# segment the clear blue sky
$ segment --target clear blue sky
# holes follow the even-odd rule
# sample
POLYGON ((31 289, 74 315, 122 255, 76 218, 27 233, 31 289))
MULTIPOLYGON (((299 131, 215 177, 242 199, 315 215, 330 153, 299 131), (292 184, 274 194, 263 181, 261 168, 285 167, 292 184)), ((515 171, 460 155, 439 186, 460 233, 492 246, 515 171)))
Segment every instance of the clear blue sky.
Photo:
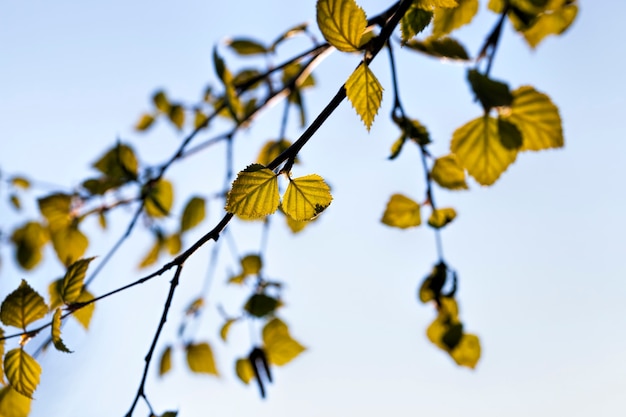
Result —
MULTIPOLYGON (((460 216, 443 234, 446 258, 460 273, 460 311, 468 330, 481 336, 483 356, 475 371, 460 368, 426 339, 425 330, 434 317, 434 310, 415 301, 416 288, 436 260, 432 232, 426 228, 400 231, 384 227, 379 221, 389 196, 399 191, 420 200, 424 188, 418 154, 407 151, 394 163, 385 159, 398 132, 387 120, 391 98, 387 63, 383 56, 372 66, 386 89, 382 110, 369 135, 346 102, 304 150, 296 175, 319 173, 333 186, 334 202, 316 225, 295 238, 277 224, 270 236, 266 264, 268 275, 286 281, 284 317, 294 336, 309 348, 298 360, 278 371, 266 401, 259 400, 255 386, 245 387, 234 376, 232 361, 250 350, 247 324, 234 329, 231 340, 224 346, 217 334, 221 322, 215 310, 218 303, 234 314, 245 293, 222 284, 233 263, 226 250, 211 288, 209 312, 198 331, 198 338, 212 342, 222 376, 218 379, 188 374, 182 355, 174 357, 174 373, 160 381, 153 366, 146 392, 158 412, 178 408, 181 416, 415 416, 625 416, 626 338, 625 198, 623 181, 626 175, 623 115, 626 104, 622 56, 624 3, 612 1, 610 10, 585 2, 573 29, 561 38, 550 38, 532 52, 507 28, 492 73, 515 87, 528 83, 549 94, 560 108, 567 143, 563 150, 521 155, 494 187, 481 188, 473 182, 469 193, 436 192, 441 204, 455 206, 460 216)), ((284 1, 224 3, 192 1, 78 2, 4 2, 0 8, 0 168, 7 173, 25 173, 55 184, 75 186, 89 173, 89 166, 118 136, 133 143, 144 162, 157 163, 167 158, 181 137, 163 124, 147 135, 138 135, 131 129, 156 88, 165 88, 171 96, 194 102, 206 84, 215 80, 211 59, 212 46, 229 35, 249 35, 269 42, 294 23, 314 22, 314 1, 296 3, 284 1)), ((121 416, 127 411, 139 382, 146 353, 168 289, 168 276, 98 304, 90 333, 69 325, 64 338, 74 355, 49 352, 44 356, 42 381, 33 406, 33 416, 121 416)), ((465 84, 464 66, 441 64, 411 53, 399 61, 404 104, 431 129, 434 154, 446 154, 453 129, 480 114, 465 84)), ((170 172, 178 192, 178 210, 190 193, 209 194, 221 185, 221 153, 196 156, 170 172)), ((97 295, 141 276, 134 266, 151 244, 147 233, 137 232, 92 288, 97 295)), ((202 286, 210 250, 204 248, 188 264, 160 345, 174 340, 181 312, 202 286)), ((359 58, 338 56, 328 58, 316 72, 320 89, 307 95, 310 117, 317 113, 345 80, 359 58)), ((263 141, 277 136, 281 106, 267 112, 258 126, 237 136, 236 169, 241 169, 251 162, 263 141)), ((44 294, 47 282, 63 273, 52 253, 32 277, 11 266, 11 251, 3 247, 0 292, 4 296, 24 277, 44 294)), ((457 32, 474 55, 496 17, 482 10, 474 26, 457 32)), ((103 255, 124 228, 127 211, 111 218, 111 230, 102 234, 96 230, 88 255, 103 255)), ((257 226, 234 224, 233 231, 241 254, 257 251, 261 233, 257 226)), ((199 235, 221 217, 219 204, 212 207, 199 235)), ((17 218, 3 204, 0 214, 3 229, 17 218)), ((380 1, 360 1, 370 15, 381 10, 380 1)), ((297 123, 291 124, 287 135, 297 137, 297 123)), ((292 43, 293 52, 307 45, 303 40, 292 43)), ((135 415, 147 415, 141 405, 135 415)))

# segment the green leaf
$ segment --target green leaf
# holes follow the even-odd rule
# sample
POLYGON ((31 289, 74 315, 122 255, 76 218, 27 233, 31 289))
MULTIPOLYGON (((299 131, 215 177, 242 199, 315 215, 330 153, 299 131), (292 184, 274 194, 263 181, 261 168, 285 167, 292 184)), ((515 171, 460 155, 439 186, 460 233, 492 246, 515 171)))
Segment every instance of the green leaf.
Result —
POLYGON ((38 204, 40 212, 46 219, 49 225, 51 231, 53 231, 68 227, 72 223, 71 206, 72 197, 69 195, 60 193, 56 193, 43 198, 38 199, 38 204))
POLYGON ((254 377, 254 371, 248 359, 237 359, 235 363, 235 370, 238 377, 243 383, 248 384, 254 377))
MULTIPOLYGON (((261 165, 266 166, 272 161, 286 150, 291 146, 291 142, 285 139, 281 139, 279 140, 271 140, 266 142, 263 146, 257 158, 257 163, 261 165)), ((298 160, 296 159, 295 163, 298 163, 298 160)))
POLYGON ((155 218, 166 216, 169 214, 173 204, 173 187, 171 183, 165 179, 161 179, 152 186, 148 193, 145 203, 145 210, 148 215, 155 218))
POLYGON ((361 46, 362 38, 367 26, 367 20, 366 15, 362 8, 353 0, 318 0, 316 7, 317 22, 321 32, 325 39, 333 46, 339 50, 345 52, 351 52, 358 51, 361 46))
POLYGON ((272 214, 277 210, 279 203, 278 179, 275 173, 259 164, 252 164, 238 174, 227 196, 227 200, 225 209, 229 212, 237 215, 245 219, 251 219, 260 218, 272 214))
POLYGON ((0 320, 6 325, 20 328, 25 330, 28 325, 44 317, 48 312, 48 308, 43 298, 32 288, 28 284, 25 280, 22 280, 19 287, 5 298, 0 307, 0 320))
POLYGON ((118 143, 115 147, 106 152, 100 159, 93 164, 93 167, 109 178, 113 179, 120 185, 133 180, 137 179, 138 173, 138 163, 136 155, 131 147, 122 143, 118 143))
POLYGON ((251 315, 255 317, 260 318, 272 313, 281 305, 279 300, 261 293, 252 295, 245 304, 244 309, 251 315))
POLYGON ((506 106, 510 106, 513 100, 513 96, 511 93, 507 84, 493 80, 481 74, 476 70, 468 70, 467 78, 476 97, 481 103, 487 113, 492 107, 506 106))
POLYGON ((401 23, 402 42, 405 43, 425 29, 430 23, 433 17, 433 12, 429 10, 425 10, 419 7, 415 4, 413 4, 402 18, 401 23))
POLYGON ((307 349, 290 336, 287 325, 278 318, 274 318, 265 325, 262 332, 264 346, 268 359, 270 363, 278 366, 282 366, 290 362, 307 349))
POLYGON ((439 209, 434 209, 429 217, 428 224, 435 229, 439 229, 444 227, 455 219, 457 214, 453 208, 443 208, 439 209))
POLYGON ((476 181, 482 185, 492 185, 516 158, 518 151, 505 148, 502 144, 498 130, 498 124, 496 119, 488 116, 483 116, 469 122, 455 131, 451 143, 451 150, 457 157, 460 163, 476 181))
POLYGON ((51 231, 51 240, 55 251, 60 261, 65 265, 69 265, 84 255, 89 243, 88 238, 79 230, 75 224, 73 224, 58 230, 51 231))
POLYGON ((42 248, 49 240, 49 233, 42 225, 36 222, 29 222, 21 227, 14 230, 11 237, 12 242, 15 244, 15 254, 17 262, 23 269, 30 270, 39 264, 43 256, 42 248))
POLYGON ((155 119, 151 114, 142 114, 139 120, 135 126, 135 129, 139 131, 144 131, 150 128, 152 125, 155 119))
POLYGON ((161 112, 166 114, 169 113, 170 108, 170 104, 166 95, 164 91, 160 90, 156 92, 155 92, 152 98, 154 104, 157 109, 161 112))
POLYGON ((500 137, 501 142, 504 147, 510 150, 519 150, 523 144, 523 140, 522 135, 519 129, 512 123, 500 117, 497 119, 498 123, 498 129, 500 137))
POLYGON ((513 101, 510 108, 500 110, 500 117, 515 124, 522 134, 523 140, 522 146, 520 150, 525 151, 529 150, 536 151, 546 149, 563 147, 564 143, 561 120, 557 106, 553 104, 548 96, 535 90, 532 86, 523 86, 513 91, 513 101))
POLYGON ((383 88, 374 74, 363 61, 347 80, 345 85, 347 96, 355 110, 362 120, 369 131, 380 106, 382 101, 383 88))
POLYGON ((468 189, 465 178, 465 172, 459 163, 457 158, 454 154, 450 154, 436 159, 430 174, 431 178, 440 186, 447 189, 455 190, 468 189))
POLYGON ((187 231, 193 228, 199 224, 204 220, 206 213, 206 204, 204 199, 196 196, 191 198, 186 205, 184 209, 183 214, 181 218, 181 224, 180 228, 181 232, 187 231))
POLYGON ((160 358, 159 365, 159 376, 163 376, 164 375, 170 371, 172 366, 172 361, 171 357, 172 353, 172 348, 171 346, 167 346, 163 351, 160 358))
POLYGON ((237 38, 238 39, 228 40, 224 43, 240 55, 247 55, 264 54, 269 52, 267 48, 259 42, 251 39, 237 38))
POLYGON ((395 227, 403 229, 413 227, 419 226, 421 222, 420 205, 411 199, 401 194, 395 194, 391 196, 381 220, 382 223, 391 227, 395 227))
POLYGON ((20 394, 9 385, 0 388, 0 416, 5 417, 27 417, 30 413, 31 403, 32 399, 20 394))
POLYGON ((82 291, 86 272, 91 261, 96 258, 92 257, 90 258, 82 259, 75 262, 69 266, 61 284, 61 299, 67 304, 74 303, 79 297, 82 291))
MULTIPOLYGON (((73 316, 85 330, 88 330, 95 307, 95 302, 85 306, 74 312, 73 316)), ((76 303, 82 303, 87 302, 95 298, 90 292, 83 288, 82 292, 76 301, 76 303)))
POLYGON ((481 348, 479 339, 476 335, 464 333, 460 340, 450 354, 457 364, 461 366, 465 366, 474 369, 481 356, 481 348))
POLYGON ((442 37, 463 26, 471 22, 478 10, 479 0, 458 0, 458 7, 452 8, 436 8, 434 12, 433 27, 433 37, 442 37))
POLYGON ((308 221, 316 217, 329 206, 332 200, 330 189, 321 176, 313 174, 293 179, 289 178, 289 184, 283 196, 282 208, 285 213, 297 221, 308 221))
POLYGON ((226 342, 228 334, 233 323, 234 323, 239 320, 237 319, 228 319, 222 326, 220 330, 220 336, 223 341, 226 342))
POLYGON ((250 254, 252 255, 247 255, 241 259, 242 273, 247 276, 251 275, 255 275, 259 274, 262 268, 262 258, 258 255, 250 254))
POLYGON ((57 308, 54 313, 52 322, 51 331, 51 336, 54 347, 58 350, 62 352, 69 353, 73 352, 67 348, 61 338, 61 318, 62 312, 60 308, 57 308))
POLYGON ((41 368, 37 362, 21 348, 16 348, 6 353, 4 360, 4 367, 7 378, 12 388, 19 393, 29 398, 31 398, 40 380, 41 368))
POLYGON ((436 58, 466 61, 471 60, 463 45, 455 39, 450 37, 436 38, 431 37, 422 41, 412 39, 406 43, 406 46, 414 50, 418 51, 436 58))
POLYGON ((555 10, 548 11, 539 15, 530 28, 521 32, 529 45, 534 48, 544 39, 550 35, 559 35, 566 31, 571 25, 575 19, 578 13, 578 6, 575 4, 564 4, 563 6, 555 10))
POLYGON ((197 344, 190 344, 186 346, 186 354, 188 366, 192 372, 199 373, 204 373, 218 376, 219 374, 217 369, 215 363, 212 351, 208 343, 201 343, 197 344))
POLYGON ((174 104, 176 105, 171 105, 168 114, 169 119, 179 130, 183 128, 185 120, 185 112, 183 106, 178 104, 174 104))

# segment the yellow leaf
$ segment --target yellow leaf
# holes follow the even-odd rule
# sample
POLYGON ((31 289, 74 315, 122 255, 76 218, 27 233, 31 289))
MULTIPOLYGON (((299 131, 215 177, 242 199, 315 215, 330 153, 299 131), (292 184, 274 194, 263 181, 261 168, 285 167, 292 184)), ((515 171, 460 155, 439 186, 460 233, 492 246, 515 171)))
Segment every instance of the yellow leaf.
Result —
POLYGON ((498 123, 496 119, 488 116, 483 116, 469 122, 455 131, 451 143, 451 150, 457 157, 460 163, 476 181, 482 185, 492 185, 499 177, 516 158, 518 151, 505 148, 501 142, 498 129, 498 123))
POLYGON ((156 92, 155 92, 152 99, 155 106, 160 112, 164 113, 168 113, 170 108, 170 104, 168 99, 164 91, 160 90, 156 92))
POLYGON ((58 350, 67 353, 73 353, 64 344, 61 338, 61 317, 62 313, 60 308, 56 308, 53 318, 51 329, 51 337, 54 347, 58 350))
POLYGON ((279 319, 274 318, 265 325, 263 329, 262 334, 265 350, 267 354, 269 362, 278 366, 282 366, 288 363, 295 358, 306 349, 298 342, 290 336, 287 325, 279 319))
POLYGON ((32 288, 28 284, 25 280, 22 280, 20 286, 6 297, 0 307, 0 319, 4 325, 21 328, 25 330, 28 325, 44 317, 48 312, 48 308, 43 298, 32 288))
POLYGON ((5 373, 12 388, 19 393, 27 397, 31 398, 40 380, 41 368, 37 362, 21 348, 16 348, 6 353, 4 360, 5 373))
POLYGON ((199 224, 204 220, 206 213, 206 204, 204 199, 198 196, 191 198, 185 206, 181 220, 181 224, 180 228, 182 232, 189 230, 193 228, 199 224))
POLYGON ((468 189, 465 178, 465 172, 459 163, 457 158, 454 154, 450 154, 436 159, 431 171, 431 178, 439 185, 444 188, 454 190, 468 189))
POLYGON ((460 341, 450 353, 450 354, 457 364, 461 366, 466 366, 473 369, 480 358, 481 352, 481 348, 479 339, 476 335, 470 334, 463 334, 460 341))
POLYGON ((17 187, 25 190, 30 188, 31 183, 30 182, 27 178, 19 176, 12 176, 9 181, 14 187, 17 187))
POLYGON ((300 221, 294 220, 291 216, 285 215, 286 223, 292 233, 295 234, 300 232, 312 222, 315 221, 316 218, 310 221, 300 221))
POLYGON ((534 48, 546 37, 550 35, 558 35, 566 31, 576 18, 578 11, 578 6, 575 4, 567 4, 555 10, 550 10, 540 14, 529 29, 522 31, 523 36, 531 47, 534 48))
MULTIPOLYGON (((95 303, 92 303, 78 310, 73 313, 74 318, 78 321, 85 330, 88 330, 90 322, 94 312, 95 308, 95 303)), ((76 301, 76 303, 80 303, 90 301, 95 297, 83 287, 81 294, 76 301)))
POLYGON ((156 263, 159 257, 160 252, 163 245, 162 241, 156 238, 155 242, 148 252, 141 261, 138 268, 144 268, 152 265, 156 263))
POLYGON ((512 92, 513 96, 513 101, 510 108, 505 108, 500 111, 500 117, 511 122, 519 129, 522 134, 523 140, 520 150, 524 151, 529 150, 535 151, 552 148, 558 148, 563 147, 564 143, 561 120, 558 109, 552 102, 548 96, 535 90, 532 86, 523 86, 512 92))
POLYGON ((97 161, 93 165, 93 167, 109 178, 118 181, 116 185, 124 183, 137 178, 138 170, 138 161, 133 149, 129 146, 118 142, 113 148, 108 151, 97 161))
POLYGON ((13 231, 11 238, 16 247, 16 260, 21 267, 27 270, 33 269, 41 260, 43 256, 42 247, 49 241, 49 232, 42 225, 36 222, 29 222, 13 231))
POLYGON ((162 179, 155 183, 149 191, 145 201, 145 210, 148 215, 156 218, 168 215, 173 205, 173 187, 171 183, 164 179, 162 179))
POLYGON ((277 210, 279 203, 279 199, 278 180, 276 175, 270 170, 258 164, 252 164, 244 170, 240 172, 233 183, 232 187, 227 196, 226 210, 245 219, 251 219, 260 218, 273 213, 277 210))
POLYGON ((61 296, 63 301, 67 304, 75 302, 80 295, 83 288, 83 282, 90 262, 96 258, 92 257, 90 258, 82 259, 75 262, 69 266, 63 279, 61 286, 61 296))
POLYGON ((345 84, 347 96, 355 110, 362 120, 369 131, 380 106, 382 101, 383 88, 374 74, 365 63, 361 63, 348 79, 345 84))
POLYGON ((248 359, 237 359, 235 365, 236 373, 240 380, 246 384, 248 384, 254 377, 254 371, 248 359))
POLYGON ((185 115, 184 108, 180 105, 176 104, 171 106, 169 110, 168 116, 170 120, 179 130, 183 128, 184 123, 185 119, 185 115))
POLYGON ((69 265, 82 257, 87 249, 89 242, 87 237, 78 229, 77 225, 72 224, 61 229, 55 230, 51 230, 51 240, 55 251, 60 261, 65 265, 69 265))
POLYGON ((10 386, 5 386, 0 389, 0 417, 29 417, 32 399, 18 393, 10 386))
POLYGON ((452 8, 436 8, 434 12, 433 27, 433 37, 441 37, 446 35, 458 28, 471 22, 477 12, 479 3, 478 0, 458 0, 458 7, 452 8))
POLYGON ((317 11, 317 23, 324 37, 329 43, 340 51, 349 52, 357 51, 360 47, 363 34, 367 26, 367 20, 366 15, 362 8, 353 0, 318 0, 316 7, 317 11))
POLYGON ((171 358, 172 350, 171 346, 167 346, 162 353, 161 356, 159 363, 159 376, 163 376, 164 375, 171 370, 172 365, 171 358))
POLYGON ((402 229, 419 226, 421 223, 420 205, 411 199, 401 194, 395 194, 391 196, 381 220, 383 224, 393 227, 402 228, 402 229))
POLYGON ((203 298, 199 297, 192 301, 188 307, 186 308, 185 313, 187 315, 194 316, 198 314, 204 306, 205 302, 203 298))
POLYGON ((221 328, 220 331, 220 336, 223 341, 226 342, 229 331, 233 323, 234 323, 238 320, 236 319, 228 319, 221 328))
POLYGON ((414 7, 420 8, 424 10, 433 10, 436 8, 455 8, 459 6, 459 0, 413 0, 414 7))
POLYGON ((72 196, 65 194, 57 193, 38 199, 39 210, 46 219, 48 223, 50 230, 54 231, 68 227, 72 221, 71 210, 71 204, 72 196))
MULTIPOLYGON (((260 152, 257 158, 257 163, 266 166, 277 157, 291 145, 291 142, 285 139, 275 140, 276 141, 271 140, 265 143, 260 152)), ((295 162, 297 164, 297 158, 295 162)))
POLYGON ((233 276, 229 278, 228 283, 240 285, 244 283, 246 277, 248 277, 245 274, 241 273, 240 274, 233 276))
POLYGON ((451 222, 456 218, 457 212, 452 208, 442 208, 433 210, 429 218, 428 223, 431 227, 438 229, 442 228, 451 222))
POLYGON ((153 123, 155 119, 152 115, 148 114, 143 114, 140 119, 135 126, 135 129, 139 131, 144 131, 148 129, 153 123))
POLYGON ((206 127, 206 125, 208 118, 201 110, 197 109, 196 109, 194 113, 194 127, 195 129, 199 129, 203 127, 206 127))
POLYGON ((289 184, 283 196, 282 208, 285 213, 297 221, 308 221, 316 217, 330 205, 332 198, 329 187, 319 175, 313 174, 293 179, 290 178, 289 184))
POLYGON ((242 273, 246 276, 259 274, 262 268, 262 260, 259 255, 247 255, 242 258, 240 262, 242 267, 242 273))
POLYGON ((219 375, 216 367, 212 351, 208 343, 204 342, 204 343, 186 345, 186 353, 188 366, 192 372, 209 374, 217 376, 219 375))
POLYGON ((164 244, 167 249, 169 254, 171 255, 175 255, 179 253, 181 251, 182 245, 180 234, 176 233, 169 236, 164 240, 164 244))

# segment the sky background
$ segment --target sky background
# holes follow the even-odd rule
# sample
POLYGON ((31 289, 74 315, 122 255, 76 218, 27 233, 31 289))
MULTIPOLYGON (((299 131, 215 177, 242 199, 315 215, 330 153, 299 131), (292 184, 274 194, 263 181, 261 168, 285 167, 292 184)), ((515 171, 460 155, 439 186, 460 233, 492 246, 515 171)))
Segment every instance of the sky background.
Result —
MULTIPOLYGON (((225 245, 209 293, 209 310, 197 329, 198 340, 211 342, 221 374, 220 379, 189 374, 180 348, 174 358, 174 371, 158 380, 154 361, 146 391, 157 413, 179 408, 181 417, 213 415, 298 416, 392 415, 397 416, 623 416, 626 412, 626 344, 625 187, 626 170, 623 119, 626 102, 620 46, 626 40, 620 31, 626 7, 621 1, 594 7, 586 1, 572 29, 563 37, 547 39, 533 52, 507 26, 491 74, 515 87, 529 84, 548 94, 561 110, 566 142, 565 149, 522 154, 493 187, 482 188, 470 179, 470 192, 435 191, 438 204, 454 206, 460 215, 443 233, 445 260, 458 271, 460 313, 467 330, 480 336, 484 355, 475 370, 462 369, 426 339, 425 330, 435 316, 434 308, 417 303, 415 291, 436 260, 433 232, 426 227, 404 231, 385 227, 379 222, 390 194, 400 192, 421 201, 425 187, 418 153, 409 147, 395 162, 386 160, 398 132, 388 119, 392 95, 387 61, 382 54, 372 67, 386 90, 381 110, 369 135, 345 102, 304 149, 294 175, 319 174, 331 184, 334 201, 316 224, 294 237, 275 219, 265 257, 265 273, 286 283, 281 317, 308 350, 290 365, 277 370, 266 401, 259 400, 256 386, 245 387, 234 375, 233 360, 251 350, 248 324, 235 326, 227 344, 220 342, 218 304, 234 315, 249 290, 225 286, 229 271, 237 267, 225 245)), ((140 114, 149 109, 151 92, 163 87, 173 98, 193 102, 215 78, 211 58, 212 48, 229 36, 244 35, 270 42, 286 29, 306 21, 314 27, 315 3, 279 1, 226 3, 194 1, 4 2, 0 7, 0 167, 4 175, 17 173, 72 189, 92 172, 89 167, 118 137, 133 144, 143 163, 154 164, 167 159, 183 137, 162 122, 146 135, 132 131, 140 114)), ((140 381, 145 356, 160 316, 170 275, 98 303, 89 334, 70 324, 63 339, 75 354, 48 352, 42 359, 43 373, 32 416, 122 416, 128 410, 140 381)), ((433 155, 446 155, 453 130, 481 114, 465 82, 466 66, 442 63, 409 52, 399 54, 400 85, 406 110, 430 128, 433 155)), ((222 187, 223 148, 217 147, 173 167, 168 177, 176 186, 175 212, 179 212, 190 194, 208 195, 222 187)), ((157 351, 174 340, 184 308, 204 285, 211 243, 188 261, 157 351)), ((149 234, 138 229, 91 289, 97 295, 141 277, 135 266, 151 245, 149 234)), ((317 114, 352 71, 359 57, 334 54, 317 68, 318 89, 306 94, 309 118, 317 114)), ((44 295, 48 282, 64 273, 53 252, 31 276, 11 264, 12 251, 6 244, 2 248, 1 297, 12 291, 23 277, 44 295)), ((254 160, 262 143, 278 135, 282 105, 265 112, 258 125, 236 136, 235 167, 238 171, 254 160)), ((93 241, 86 255, 103 255, 124 230, 131 212, 123 210, 110 218, 110 230, 99 232, 94 221, 87 224, 93 241)), ((455 33, 473 55, 496 20, 483 3, 474 24, 455 33)), ((240 255, 258 251, 261 233, 259 225, 234 223, 231 228, 240 255)), ((211 204, 207 220, 184 241, 187 246, 222 218, 221 203, 211 204)), ((308 47, 307 39, 295 39, 278 52, 285 59, 308 47)), ((20 219, 3 203, 0 214, 3 231, 20 219)), ((359 1, 370 16, 384 9, 380 2, 359 1)), ((299 125, 294 112, 286 136, 297 139, 299 125)), ((41 188, 27 195, 32 199, 53 189, 41 188)), ((222 46, 226 62, 239 62, 222 46)), ((25 211, 34 215, 37 206, 30 202, 25 211)), ((141 403, 134 415, 149 414, 141 403)))

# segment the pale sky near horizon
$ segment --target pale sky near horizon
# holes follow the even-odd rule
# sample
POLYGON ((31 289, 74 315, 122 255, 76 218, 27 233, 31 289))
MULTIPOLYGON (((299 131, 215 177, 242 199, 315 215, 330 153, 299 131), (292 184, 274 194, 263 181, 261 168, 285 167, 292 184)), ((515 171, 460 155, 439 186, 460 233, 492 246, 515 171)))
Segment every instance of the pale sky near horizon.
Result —
MULTIPOLYGON (((416 300, 416 290, 436 260, 432 231, 425 226, 403 232, 379 224, 388 197, 397 191, 421 200, 424 192, 419 154, 409 148, 394 162, 386 159, 399 131, 387 120, 392 97, 385 54, 371 66, 385 87, 384 103, 369 135, 345 102, 303 151, 296 175, 317 173, 331 183, 334 201, 314 226, 294 237, 276 220, 268 242, 265 267, 269 276, 286 282, 281 316, 308 350, 290 365, 277 370, 266 401, 260 400, 255 386, 244 387, 234 375, 233 359, 250 351, 249 326, 239 325, 226 345, 219 340, 218 304, 234 315, 246 292, 223 284, 234 264, 225 244, 209 294, 209 314, 201 322, 197 337, 212 344, 221 374, 220 379, 189 374, 180 349, 174 357, 174 372, 160 380, 153 364, 146 391, 157 413, 178 408, 180 417, 214 416, 430 416, 435 417, 626 416, 626 303, 626 226, 624 114, 626 91, 620 47, 626 39, 620 31, 626 4, 611 1, 612 10, 584 2, 575 25, 563 37, 550 37, 533 52, 507 26, 493 69, 493 76, 507 81, 512 88, 528 84, 549 95, 560 108, 567 146, 560 150, 522 154, 493 187, 482 188, 470 179, 470 192, 451 193, 436 188, 438 203, 455 207, 460 217, 443 232, 445 258, 459 273, 459 302, 466 329, 481 336, 483 355, 475 371, 461 368, 428 341, 424 332, 436 313, 416 300)), ((88 3, 69 0, 53 2, 4 2, 0 7, 0 168, 3 173, 25 173, 54 184, 75 186, 90 173, 89 165, 119 137, 133 144, 144 162, 158 163, 168 158, 182 136, 163 124, 144 136, 131 129, 141 113, 149 109, 151 92, 163 87, 172 97, 194 102, 208 82, 216 82, 211 60, 212 46, 229 36, 245 35, 269 42, 287 28, 306 21, 314 27, 315 2, 238 2, 235 6, 195 0, 88 3)), ((74 354, 50 351, 42 358, 42 379, 31 416, 122 416, 128 410, 140 380, 145 357, 167 293, 169 276, 165 276, 98 304, 89 334, 70 324, 63 338, 74 354)), ((466 85, 464 65, 439 63, 416 54, 400 53, 399 68, 403 105, 430 128, 435 155, 446 154, 453 130, 481 114, 466 85)), ((179 210, 189 194, 209 194, 222 182, 221 149, 196 156, 173 168, 170 177, 177 188, 176 206, 179 210)), ((141 277, 135 266, 150 244, 148 233, 137 231, 92 287, 96 295, 141 277)), ((211 244, 188 262, 157 352, 174 339, 183 310, 203 285, 211 244)), ((316 73, 319 88, 305 95, 311 120, 349 75, 359 57, 334 55, 321 64, 316 73)), ((23 277, 45 295, 47 282, 63 273, 52 252, 46 252, 46 263, 31 275, 11 266, 12 250, 1 247, 0 296, 12 291, 23 277)), ((282 105, 269 110, 255 127, 236 136, 235 169, 240 170, 253 160, 262 142, 278 135, 282 105)), ((457 33, 473 56, 496 19, 482 3, 476 24, 457 33)), ((112 217, 110 231, 101 234, 91 222, 94 240, 87 254, 102 256, 124 229, 130 210, 112 217)), ((241 255, 259 250, 260 226, 233 224, 232 231, 241 255)), ((209 217, 185 244, 213 226, 222 215, 219 203, 210 205, 209 217)), ((17 216, 2 202, 0 220, 3 231, 17 216)), ((303 38, 285 47, 285 58, 308 45, 303 38)), ((380 1, 359 1, 369 15, 381 11, 380 1)), ((287 132, 290 138, 299 134, 295 112, 287 132)), ((234 58, 222 45, 219 50, 232 63, 234 58)), ((148 415, 141 403, 134 416, 148 415)))

